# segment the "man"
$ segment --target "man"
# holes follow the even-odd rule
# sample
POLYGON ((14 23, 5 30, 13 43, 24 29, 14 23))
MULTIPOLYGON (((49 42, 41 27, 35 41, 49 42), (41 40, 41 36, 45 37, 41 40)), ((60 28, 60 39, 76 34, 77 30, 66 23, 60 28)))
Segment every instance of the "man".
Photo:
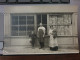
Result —
POLYGON ((43 27, 42 23, 40 23, 40 27, 38 29, 38 36, 40 45, 40 49, 44 48, 44 41, 45 31, 45 27, 43 27))

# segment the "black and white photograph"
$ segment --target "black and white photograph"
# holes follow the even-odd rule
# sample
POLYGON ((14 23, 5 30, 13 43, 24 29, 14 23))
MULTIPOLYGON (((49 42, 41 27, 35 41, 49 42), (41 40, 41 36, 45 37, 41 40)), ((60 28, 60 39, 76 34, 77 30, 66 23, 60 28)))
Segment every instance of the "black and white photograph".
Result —
POLYGON ((5 6, 4 7, 4 13, 3 11, 4 19, 4 41, 3 54, 6 55, 25 54, 64 54, 75 53, 79 53, 78 38, 78 30, 77 26, 78 12, 78 6, 76 5, 7 5, 5 6))

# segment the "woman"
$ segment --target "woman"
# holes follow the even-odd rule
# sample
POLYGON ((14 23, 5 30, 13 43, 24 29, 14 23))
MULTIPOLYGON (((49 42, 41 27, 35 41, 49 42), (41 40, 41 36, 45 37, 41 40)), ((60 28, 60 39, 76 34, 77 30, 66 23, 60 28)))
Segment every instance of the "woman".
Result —
POLYGON ((50 38, 49 42, 49 46, 51 51, 57 51, 58 49, 57 37, 57 33, 56 29, 53 29, 53 26, 50 26, 49 33, 50 38))

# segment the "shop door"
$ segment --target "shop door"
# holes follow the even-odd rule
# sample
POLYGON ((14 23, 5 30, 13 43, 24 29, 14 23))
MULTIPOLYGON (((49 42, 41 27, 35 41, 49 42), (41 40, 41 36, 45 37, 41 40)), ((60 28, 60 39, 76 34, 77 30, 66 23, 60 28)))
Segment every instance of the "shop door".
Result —
POLYGON ((40 25, 41 22, 42 24, 46 29, 46 35, 47 33, 47 14, 37 14, 37 30, 40 25))

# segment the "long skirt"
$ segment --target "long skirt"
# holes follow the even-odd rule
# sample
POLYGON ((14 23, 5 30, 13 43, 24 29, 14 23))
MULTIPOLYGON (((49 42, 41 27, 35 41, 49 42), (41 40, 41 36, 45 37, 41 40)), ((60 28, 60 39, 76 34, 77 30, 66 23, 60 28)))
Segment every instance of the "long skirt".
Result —
POLYGON ((50 35, 49 45, 50 49, 51 50, 58 49, 58 47, 57 38, 55 38, 54 40, 53 35, 50 35))

